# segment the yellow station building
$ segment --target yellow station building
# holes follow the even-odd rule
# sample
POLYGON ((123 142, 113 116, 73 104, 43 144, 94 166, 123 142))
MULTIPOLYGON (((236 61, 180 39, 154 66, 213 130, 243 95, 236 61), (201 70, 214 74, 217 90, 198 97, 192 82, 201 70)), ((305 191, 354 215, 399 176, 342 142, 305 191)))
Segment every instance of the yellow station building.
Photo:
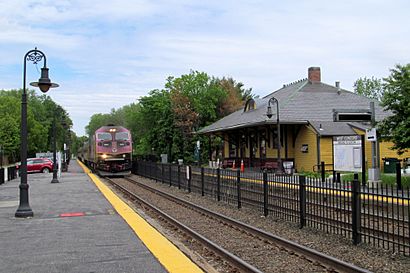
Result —
MULTIPOLYGON (((243 160, 245 167, 260 168, 278 161, 278 126, 280 130, 280 159, 285 167, 297 172, 304 171, 317 171, 323 160, 326 170, 342 170, 360 171, 362 164, 362 149, 364 141, 364 159, 366 168, 372 168, 372 155, 371 142, 362 137, 371 126, 370 117, 372 112, 371 102, 374 102, 374 115, 376 122, 381 120, 392 113, 385 112, 378 101, 367 98, 341 88, 338 82, 333 85, 326 84, 321 81, 321 72, 319 67, 309 67, 308 72, 308 77, 286 85, 265 97, 248 100, 243 108, 200 130, 200 134, 221 136, 224 141, 222 156, 224 164, 235 162, 237 167, 243 160), (271 118, 267 116, 268 105, 271 109, 271 118), (279 124, 278 122, 277 107, 279 105, 279 124)), ((379 153, 379 165, 383 171, 383 158, 395 158, 402 159, 410 157, 410 152, 399 155, 391 148, 393 143, 385 142, 376 142, 379 153)))

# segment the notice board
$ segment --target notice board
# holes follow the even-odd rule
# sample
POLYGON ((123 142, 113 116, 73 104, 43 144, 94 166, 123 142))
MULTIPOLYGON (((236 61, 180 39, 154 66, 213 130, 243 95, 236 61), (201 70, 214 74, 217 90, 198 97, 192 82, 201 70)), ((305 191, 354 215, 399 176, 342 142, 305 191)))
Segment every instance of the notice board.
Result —
POLYGON ((361 156, 362 152, 361 151, 362 147, 361 146, 361 136, 333 136, 333 153, 334 171, 344 171, 361 172, 361 161, 362 163, 361 156))

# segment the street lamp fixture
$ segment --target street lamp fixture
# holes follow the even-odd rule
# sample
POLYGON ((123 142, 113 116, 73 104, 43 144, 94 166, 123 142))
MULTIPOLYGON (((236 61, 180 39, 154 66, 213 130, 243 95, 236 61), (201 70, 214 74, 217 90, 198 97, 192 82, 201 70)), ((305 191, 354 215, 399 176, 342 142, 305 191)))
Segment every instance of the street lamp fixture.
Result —
POLYGON ((278 172, 281 173, 282 173, 283 169, 282 165, 281 152, 280 126, 279 109, 279 103, 277 99, 273 97, 271 97, 268 102, 267 112, 266 115, 269 119, 273 116, 272 111, 271 102, 276 104, 277 111, 276 115, 277 119, 277 154, 278 172))
POLYGON ((33 213, 29 205, 29 201, 28 190, 29 186, 27 182, 27 135, 27 104, 26 81, 26 65, 27 61, 31 61, 34 65, 43 60, 43 67, 41 70, 41 77, 38 82, 33 82, 29 85, 39 87, 42 92, 45 93, 51 88, 58 87, 58 84, 52 83, 48 76, 48 69, 46 66, 46 58, 45 54, 36 48, 27 52, 24 57, 23 76, 23 82, 21 114, 21 145, 20 149, 21 155, 20 176, 21 176, 19 188, 20 190, 20 195, 19 206, 15 214, 15 217, 23 218, 32 217, 33 213))

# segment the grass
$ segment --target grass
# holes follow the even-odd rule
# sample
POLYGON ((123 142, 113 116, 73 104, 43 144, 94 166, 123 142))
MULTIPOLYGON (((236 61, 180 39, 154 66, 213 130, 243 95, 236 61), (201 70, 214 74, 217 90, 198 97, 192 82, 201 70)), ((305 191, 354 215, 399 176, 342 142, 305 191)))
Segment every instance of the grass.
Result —
MULTIPOLYGON (((397 183, 395 174, 391 174, 381 173, 381 175, 382 185, 395 186, 396 186, 397 183)), ((341 179, 345 182, 350 182, 352 181, 354 177, 354 173, 350 173, 350 172, 345 173, 341 172, 341 179)), ((320 172, 300 172, 299 174, 307 177, 314 178, 318 178, 322 177, 320 172)), ((402 175, 401 178, 402 185, 405 189, 406 188, 410 187, 410 176, 408 175, 402 175)), ((358 173, 359 177, 359 181, 361 182, 362 178, 361 173, 358 173)), ((331 175, 329 173, 325 173, 326 178, 327 178, 331 175)), ((368 179, 368 175, 366 172, 366 180, 368 179)))
MULTIPOLYGON (((397 183, 395 174, 391 174, 381 173, 382 186, 383 185, 395 186, 397 183)), ((401 178, 402 186, 405 187, 409 187, 410 185, 410 176, 407 175, 407 176, 402 175, 401 178)), ((341 175, 343 181, 352 181, 354 176, 354 174, 352 173, 344 173, 341 175)), ((361 181, 361 173, 359 173, 359 181, 361 181)), ((366 181, 367 179, 367 173, 366 175, 366 181)))

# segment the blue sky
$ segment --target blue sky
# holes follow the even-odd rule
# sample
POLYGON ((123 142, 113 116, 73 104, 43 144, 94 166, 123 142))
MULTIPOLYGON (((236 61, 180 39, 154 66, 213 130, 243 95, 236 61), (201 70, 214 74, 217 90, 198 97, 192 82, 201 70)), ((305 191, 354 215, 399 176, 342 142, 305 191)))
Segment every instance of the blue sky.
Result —
MULTIPOLYGON (((139 97, 147 95, 150 90, 163 87, 167 76, 179 76, 194 70, 202 71, 216 77, 232 77, 249 88, 257 95, 263 96, 280 88, 283 84, 307 77, 307 69, 311 66, 321 66, 322 81, 331 84, 340 80, 342 89, 353 90, 353 82, 360 77, 386 77, 395 64, 405 64, 409 62, 410 50, 410 2, 394 0, 388 1, 326 1, 322 0, 302 1, 191 1, 119 0, 113 1, 81 0, 1 0, 0 5, 0 89, 17 89, 22 87, 23 58, 26 52, 36 47, 46 54, 51 80, 60 84, 59 88, 51 90, 48 94, 68 111, 74 123, 73 130, 79 135, 84 135, 84 128, 93 114, 110 112, 111 108, 117 108, 137 101, 139 97)), ((28 63, 27 72, 27 82, 38 80, 39 75, 35 65, 28 63)))

